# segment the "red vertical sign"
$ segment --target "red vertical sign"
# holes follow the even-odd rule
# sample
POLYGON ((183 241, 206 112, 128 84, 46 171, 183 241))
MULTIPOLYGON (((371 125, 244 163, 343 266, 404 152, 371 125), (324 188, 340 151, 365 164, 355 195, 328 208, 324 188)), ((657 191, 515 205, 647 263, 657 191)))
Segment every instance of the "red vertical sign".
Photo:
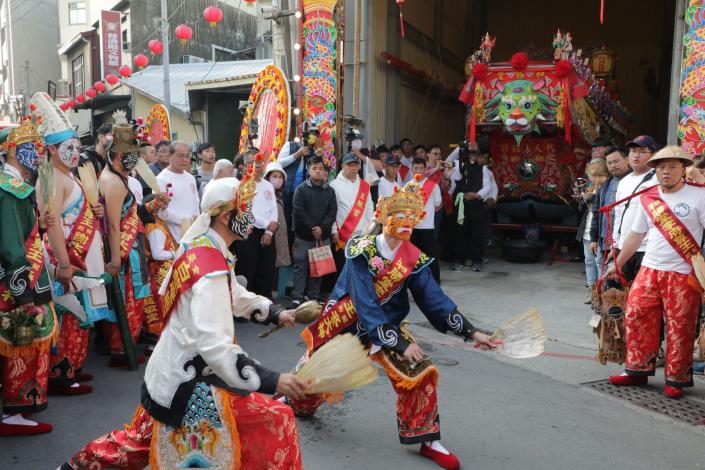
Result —
POLYGON ((102 76, 109 74, 117 75, 121 65, 122 51, 121 13, 117 11, 105 10, 101 10, 101 23, 100 27, 101 33, 102 76))

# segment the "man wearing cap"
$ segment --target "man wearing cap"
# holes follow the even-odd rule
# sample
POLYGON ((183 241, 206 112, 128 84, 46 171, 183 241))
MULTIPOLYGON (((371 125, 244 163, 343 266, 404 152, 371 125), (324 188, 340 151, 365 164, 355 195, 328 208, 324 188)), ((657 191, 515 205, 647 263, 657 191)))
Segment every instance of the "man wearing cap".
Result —
POLYGON ((293 215, 294 231, 296 236, 294 254, 294 283, 292 293, 293 304, 297 306, 301 303, 305 296, 310 299, 319 300, 321 281, 321 277, 309 278, 309 266, 308 251, 318 245, 326 245, 330 244, 331 231, 337 217, 337 204, 335 190, 329 186, 324 177, 326 168, 322 158, 317 155, 308 160, 308 180, 296 189, 293 201, 293 215))
POLYGON ((130 424, 92 441, 61 466, 61 470, 96 470, 112 468, 141 469, 145 467, 167 469, 183 468, 302 469, 297 430, 292 411, 289 407, 263 395, 277 393, 301 397, 308 385, 292 374, 281 374, 265 367, 245 353, 235 339, 233 315, 260 323, 293 324, 293 315, 265 298, 249 292, 235 280, 235 260, 227 247, 235 241, 246 239, 255 221, 251 211, 255 188, 254 175, 250 172, 240 185, 235 178, 224 178, 214 181, 206 188, 201 205, 203 212, 184 236, 173 266, 161 289, 165 310, 164 329, 147 366, 141 392, 141 402, 130 424))
POLYGON ((378 190, 379 198, 388 197, 392 195, 399 186, 397 179, 401 164, 397 157, 396 157, 390 153, 385 157, 383 171, 383 177, 379 179, 378 190))
MULTIPOLYGON (((361 163, 357 155, 353 153, 347 153, 342 160, 342 167, 340 172, 330 185, 335 190, 337 203, 337 212, 336 223, 333 229, 332 242, 342 249, 351 237, 361 235, 366 228, 373 222, 373 204, 370 193, 370 185, 376 181, 378 177, 372 165, 364 165, 364 179, 359 177, 358 173, 360 169, 361 163)), ((336 263, 340 262, 339 268, 342 268, 342 260, 339 256, 336 263)))
POLYGON ((635 254, 646 236, 647 244, 641 267, 628 296, 625 320, 627 353, 624 374, 609 379, 614 385, 646 385, 649 376, 655 375, 655 363, 660 343, 660 327, 663 316, 666 328, 667 350, 665 361, 665 396, 678 399, 682 394, 682 388, 692 386, 692 360, 702 288, 694 272, 694 259, 702 262, 700 244, 705 226, 705 189, 684 183, 685 168, 693 164, 691 157, 675 146, 669 146, 656 153, 649 161, 649 166, 656 169, 656 176, 659 184, 648 189, 635 200, 639 207, 629 234, 625 240, 615 266, 610 267, 605 276, 613 277, 635 254))

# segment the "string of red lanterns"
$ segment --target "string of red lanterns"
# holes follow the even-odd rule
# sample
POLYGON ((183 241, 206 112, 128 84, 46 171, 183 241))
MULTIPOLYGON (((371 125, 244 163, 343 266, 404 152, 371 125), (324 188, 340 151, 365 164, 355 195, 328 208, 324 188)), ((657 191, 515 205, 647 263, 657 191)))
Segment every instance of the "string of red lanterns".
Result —
POLYGON ((140 69, 142 69, 148 65, 149 64, 149 60, 147 56, 141 53, 136 55, 133 59, 134 64, 140 69))
POLYGON ((184 47, 193 34, 193 30, 186 24, 181 24, 175 28, 175 33, 176 37, 181 41, 182 47, 184 47))
POLYGON ((154 56, 163 54, 164 47, 162 43, 159 39, 153 39, 149 41, 148 46, 151 52, 154 56))

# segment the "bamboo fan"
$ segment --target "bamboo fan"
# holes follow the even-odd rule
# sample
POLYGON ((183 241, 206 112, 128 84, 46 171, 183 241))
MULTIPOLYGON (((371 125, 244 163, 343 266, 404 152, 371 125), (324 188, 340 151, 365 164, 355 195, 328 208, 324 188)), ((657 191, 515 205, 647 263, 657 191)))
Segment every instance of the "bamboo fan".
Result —
POLYGON ((180 237, 183 238, 183 237, 187 232, 195 220, 195 217, 186 217, 182 219, 180 226, 180 237))
POLYGON ((514 358, 529 358, 539 356, 544 350, 544 344, 548 337, 544 328, 544 323, 542 318, 536 309, 535 308, 516 316, 504 323, 490 338, 491 341, 501 340, 502 344, 497 347, 496 351, 506 356, 514 358))
MULTIPOLYGON (((310 324, 319 318, 321 314, 322 308, 318 302, 313 300, 309 300, 299 305, 294 312, 294 321, 298 324, 310 324)), ((264 338, 277 331, 285 327, 285 325, 281 324, 274 327, 269 330, 259 334, 259 338, 264 338)))
POLYGON ((136 172, 149 187, 150 187, 154 194, 158 195, 161 194, 161 191, 157 181, 156 177, 145 161, 141 158, 138 158, 137 163, 135 167, 136 172))
POLYGON ((368 385, 374 382, 377 376, 377 370, 373 366, 367 351, 353 334, 344 334, 335 337, 315 351, 311 357, 296 373, 299 378, 313 381, 307 389, 307 394, 334 393, 341 393, 368 385))
POLYGON ((691 257, 692 265, 693 263, 694 272, 702 288, 705 289, 705 259, 701 253, 697 253, 691 257))
POLYGON ((45 160, 39 165, 38 172, 40 194, 39 194, 44 210, 48 212, 50 209, 50 203, 55 194, 55 186, 54 171, 53 167, 49 161, 45 160))
POLYGON ((83 187, 86 197, 92 206, 98 205, 98 185, 95 170, 92 164, 87 164, 78 167, 79 178, 83 187))

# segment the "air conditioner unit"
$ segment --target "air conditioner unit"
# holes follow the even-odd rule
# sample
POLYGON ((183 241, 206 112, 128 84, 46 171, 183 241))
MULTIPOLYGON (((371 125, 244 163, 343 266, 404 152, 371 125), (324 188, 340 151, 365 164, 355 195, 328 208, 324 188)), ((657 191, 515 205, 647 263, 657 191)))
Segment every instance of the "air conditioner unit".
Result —
POLYGON ((64 97, 69 96, 69 85, 68 80, 61 79, 57 81, 56 97, 64 97))
POLYGON ((191 55, 186 55, 182 56, 182 63, 186 64, 187 63, 201 63, 206 62, 206 60, 200 57, 191 55))

